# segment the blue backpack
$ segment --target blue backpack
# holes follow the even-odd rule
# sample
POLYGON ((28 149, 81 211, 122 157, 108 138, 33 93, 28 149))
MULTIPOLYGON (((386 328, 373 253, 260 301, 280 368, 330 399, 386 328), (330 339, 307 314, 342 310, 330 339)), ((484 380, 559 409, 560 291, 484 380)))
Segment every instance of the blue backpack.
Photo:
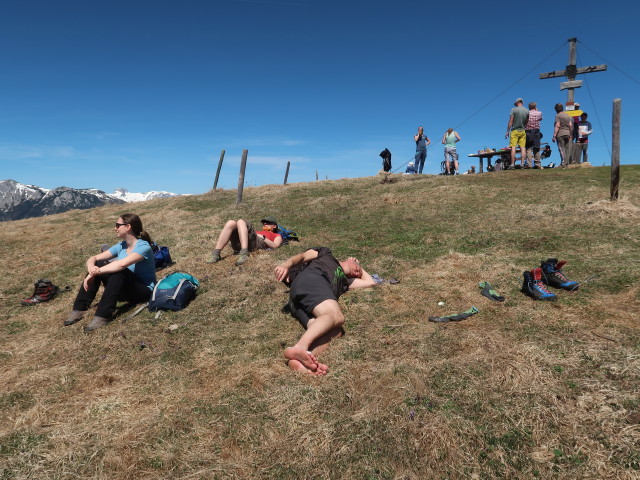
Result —
POLYGON ((149 311, 167 310, 178 311, 186 307, 194 297, 199 286, 198 280, 188 273, 180 272, 175 272, 166 276, 155 285, 153 292, 148 304, 149 311))
POLYGON ((158 269, 173 263, 170 254, 168 246, 159 246, 156 242, 152 242, 151 245, 154 256, 155 268, 158 269))
POLYGON ((290 240, 291 241, 299 241, 299 239, 298 235, 295 231, 289 230, 284 227, 280 225, 277 225, 278 230, 276 231, 282 236, 283 242, 284 245, 288 244, 290 240))

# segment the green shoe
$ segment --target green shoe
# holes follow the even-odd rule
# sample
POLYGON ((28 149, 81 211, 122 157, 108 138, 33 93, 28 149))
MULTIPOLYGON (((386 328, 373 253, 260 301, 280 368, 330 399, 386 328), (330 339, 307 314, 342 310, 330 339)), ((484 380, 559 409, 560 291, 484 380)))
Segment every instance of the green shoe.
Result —
POLYGON ((504 297, 499 295, 493 288, 490 283, 484 281, 479 283, 479 287, 481 290, 481 294, 489 299, 495 301, 502 302, 506 299, 504 297))
POLYGON ((240 250, 238 259, 236 260, 235 265, 238 266, 243 265, 249 258, 249 252, 247 249, 244 249, 240 250))
POLYGON ((221 260, 220 251, 221 250, 215 249, 214 249, 211 254, 209 258, 206 263, 211 264, 219 262, 221 260))

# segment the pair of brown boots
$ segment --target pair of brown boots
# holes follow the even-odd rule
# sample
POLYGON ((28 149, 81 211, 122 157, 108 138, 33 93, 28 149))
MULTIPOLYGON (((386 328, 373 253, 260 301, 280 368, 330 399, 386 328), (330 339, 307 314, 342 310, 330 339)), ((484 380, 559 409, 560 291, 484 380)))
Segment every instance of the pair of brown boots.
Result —
MULTIPOLYGON (((83 329, 84 332, 87 333, 91 332, 108 324, 112 320, 102 317, 98 316, 94 316, 90 323, 86 325, 83 329)), ((83 318, 86 311, 73 310, 70 314, 68 318, 64 322, 64 326, 69 326, 74 324, 78 322, 83 318)))

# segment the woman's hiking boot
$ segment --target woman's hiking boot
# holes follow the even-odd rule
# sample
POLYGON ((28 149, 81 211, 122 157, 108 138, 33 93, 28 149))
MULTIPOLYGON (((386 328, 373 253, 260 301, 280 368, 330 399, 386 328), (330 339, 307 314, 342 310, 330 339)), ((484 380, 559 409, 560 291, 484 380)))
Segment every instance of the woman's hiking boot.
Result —
POLYGON ((56 294, 59 290, 59 287, 55 285, 50 281, 46 279, 38 279, 34 284, 34 293, 29 297, 21 300, 21 306, 32 306, 44 302, 51 300, 56 294))
POLYGON ((64 326, 68 326, 72 325, 76 323, 82 319, 86 311, 72 310, 68 317, 64 322, 64 326))
POLYGON ((552 287, 572 291, 576 290, 580 287, 577 282, 569 280, 563 273, 561 269, 568 262, 564 261, 558 262, 558 259, 554 258, 550 258, 541 262, 541 266, 543 273, 542 279, 544 283, 552 287))
POLYGON ((206 263, 211 264, 219 262, 221 260, 220 251, 219 249, 214 249, 206 263))
POLYGON ((248 249, 241 249, 239 253, 239 256, 235 263, 236 267, 244 264, 249 258, 249 253, 248 249))
POLYGON ((88 333, 102 327, 106 325, 110 322, 110 319, 105 318, 103 317, 95 316, 88 325, 86 325, 83 329, 85 333, 88 333))
POLYGON ((536 268, 532 270, 523 272, 524 279, 521 291, 535 300, 557 301, 556 295, 547 289, 542 280, 543 273, 541 268, 536 268))

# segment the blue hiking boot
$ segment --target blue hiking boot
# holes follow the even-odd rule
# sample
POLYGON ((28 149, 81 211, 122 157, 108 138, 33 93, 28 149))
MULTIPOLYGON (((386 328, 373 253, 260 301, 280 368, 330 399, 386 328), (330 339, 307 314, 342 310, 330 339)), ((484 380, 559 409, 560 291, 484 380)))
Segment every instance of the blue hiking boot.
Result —
POLYGON ((543 273, 542 281, 547 285, 556 288, 560 288, 566 290, 573 291, 578 289, 579 285, 577 282, 569 280, 563 273, 561 269, 568 262, 564 261, 558 262, 558 259, 554 258, 549 258, 548 260, 540 262, 543 273))
POLYGON ((532 270, 523 272, 524 279, 521 291, 535 300, 557 301, 557 296, 548 290, 547 289, 542 280, 543 273, 541 268, 536 268, 532 270))

